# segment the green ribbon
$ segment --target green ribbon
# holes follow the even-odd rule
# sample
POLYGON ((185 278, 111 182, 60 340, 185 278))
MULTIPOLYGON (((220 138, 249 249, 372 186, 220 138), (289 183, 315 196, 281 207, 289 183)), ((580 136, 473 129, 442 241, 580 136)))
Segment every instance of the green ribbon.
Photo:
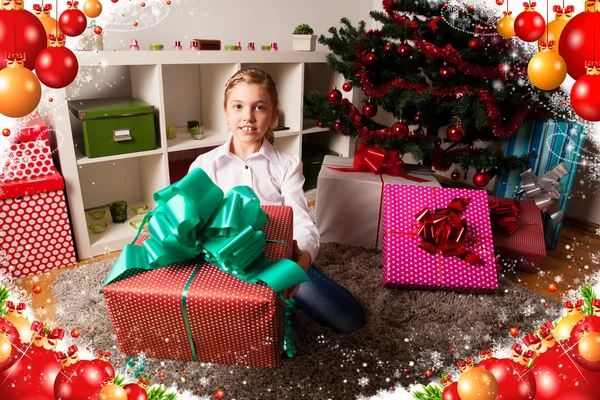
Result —
MULTIPOLYGON (((263 282, 277 292, 309 280, 300 266, 291 260, 285 259, 274 262, 264 257, 266 238, 261 230, 268 221, 268 215, 260 206, 260 202, 253 190, 246 186, 233 187, 225 196, 201 168, 196 168, 181 180, 154 194, 157 208, 145 216, 134 243, 147 225, 149 237, 139 246, 126 244, 104 282, 103 287, 145 271, 152 270, 201 257, 221 270, 245 282, 252 283, 263 282)), ((186 308, 187 291, 198 271, 197 267, 186 284, 182 294, 182 305, 185 325, 193 356, 197 360, 186 308)), ((286 309, 282 316, 284 327, 288 326, 293 302, 286 301, 286 309)), ((290 330, 285 329, 284 344, 289 348, 290 330)), ((285 349, 290 358, 295 352, 292 344, 292 355, 285 349)))

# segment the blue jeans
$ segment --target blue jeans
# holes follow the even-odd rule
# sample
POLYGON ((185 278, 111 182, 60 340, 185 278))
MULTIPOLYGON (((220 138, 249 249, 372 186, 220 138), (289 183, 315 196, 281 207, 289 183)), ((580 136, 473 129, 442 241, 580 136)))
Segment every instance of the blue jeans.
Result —
POLYGON ((340 333, 351 333, 363 327, 365 323, 365 313, 363 308, 360 304, 348 290, 333 280, 327 277, 313 265, 307 271, 310 280, 301 284, 300 288, 294 298, 297 309, 305 313, 316 322, 323 326, 331 327, 336 331, 340 333))

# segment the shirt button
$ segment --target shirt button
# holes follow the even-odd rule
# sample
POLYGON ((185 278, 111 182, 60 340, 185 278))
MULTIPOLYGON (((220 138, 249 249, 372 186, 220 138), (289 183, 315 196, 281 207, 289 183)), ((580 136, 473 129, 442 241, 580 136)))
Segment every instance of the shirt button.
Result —
POLYGON ((245 169, 248 169, 249 168, 247 164, 245 167, 245 169))

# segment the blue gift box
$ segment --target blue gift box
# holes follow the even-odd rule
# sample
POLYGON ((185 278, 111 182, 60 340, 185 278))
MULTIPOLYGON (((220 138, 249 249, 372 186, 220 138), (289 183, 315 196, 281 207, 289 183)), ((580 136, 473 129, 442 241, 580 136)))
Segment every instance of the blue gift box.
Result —
MULTIPOLYGON (((530 162, 529 167, 540 178, 555 166, 562 162, 570 172, 561 178, 557 189, 561 197, 555 202, 565 214, 577 170, 578 165, 587 132, 583 125, 564 121, 541 120, 524 124, 516 134, 504 141, 502 149, 505 156, 520 156, 535 151, 539 156, 530 162)), ((525 169, 510 171, 506 170, 497 175, 494 190, 494 195, 504 197, 513 197, 516 190, 520 188, 521 179, 520 175, 525 169)), ((555 249, 558 241, 563 222, 556 223, 546 213, 543 217, 546 246, 551 249, 555 249)))

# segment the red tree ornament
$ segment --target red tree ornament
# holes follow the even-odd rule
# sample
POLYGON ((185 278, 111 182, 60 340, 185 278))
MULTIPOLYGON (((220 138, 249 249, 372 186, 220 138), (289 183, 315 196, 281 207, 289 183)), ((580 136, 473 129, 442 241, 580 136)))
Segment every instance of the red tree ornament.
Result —
POLYGON ((410 54, 412 51, 412 47, 407 44, 403 42, 398 48, 397 51, 399 55, 404 56, 410 55, 410 54))
POLYGON ((524 11, 517 16, 514 23, 514 29, 517 37, 526 42, 534 42, 540 39, 543 35, 546 29, 546 24, 544 19, 540 13, 535 10, 535 3, 524 3, 524 11))
POLYGON ((597 94, 600 89, 600 62, 588 62, 586 65, 587 70, 585 75, 577 79, 571 90, 570 96, 573 110, 583 119, 592 122, 600 121, 600 98, 597 94))
POLYGON ((446 133, 448 139, 454 142, 458 142, 464 138, 465 134, 464 128, 461 125, 458 121, 456 125, 452 125, 447 128, 446 133))
MULTIPOLYGON (((586 352, 585 347, 596 346, 593 353, 597 354, 597 344, 595 339, 600 332, 600 316, 596 316, 592 315, 584 318, 577 323, 572 329, 569 341, 571 346, 575 361, 582 367, 588 370, 596 372, 600 372, 600 360, 593 356, 591 360, 588 354, 582 354, 582 350, 586 352)), ((596 300, 599 308, 600 306, 600 300, 596 300)))
POLYGON ((8 137, 11 133, 10 129, 6 128, 5 127, 2 131, 2 135, 5 137, 8 137))
POLYGON ((216 391, 214 395, 217 400, 222 400, 225 396, 225 392, 222 390, 220 389, 216 391))
POLYGON ((567 70, 569 75, 576 80, 586 74, 586 63, 589 61, 594 61, 598 52, 594 53, 594 47, 596 44, 594 26, 600 27, 600 12, 595 12, 596 2, 586 2, 586 11, 574 16, 566 25, 561 32, 558 47, 559 54, 563 57, 567 65, 567 70))
POLYGON ((443 390, 442 400, 461 400, 460 395, 459 397, 457 386, 458 388, 458 384, 457 382, 453 382, 443 390))
POLYGON ((408 134, 409 130, 408 126, 400 121, 397 121, 392 127, 392 135, 401 140, 405 138, 408 134))
POLYGON ((455 76, 455 72, 454 68, 447 66, 445 66, 440 68, 440 75, 445 78, 451 78, 455 76))
POLYGON ((318 128, 323 128, 324 126, 323 122, 319 121, 317 124, 318 128))
POLYGON ((351 91, 353 87, 351 82, 347 81, 343 83, 342 88, 345 92, 347 92, 351 91))
POLYGON ((114 378, 114 370, 111 364, 107 360, 106 354, 111 354, 99 351, 101 354, 100 358, 95 360, 86 360, 72 359, 72 363, 63 364, 63 366, 68 365, 56 379, 53 389, 54 395, 57 400, 78 400, 97 399, 100 392, 103 386, 114 378))
POLYGON ((19 334, 17 330, 10 322, 5 319, 0 319, 0 372, 10 368, 17 360, 20 354, 20 349, 21 343, 19 334))
POLYGON ((502 6, 504 4, 504 0, 496 0, 496 4, 500 6, 502 6))
POLYGON ((337 104, 341 101, 342 97, 342 95, 340 91, 335 88, 328 92, 328 102, 331 104, 337 104))
POLYGON ((149 385, 149 381, 148 381, 141 377, 138 377, 137 383, 131 383, 124 386, 124 388, 127 394, 127 400, 148 400, 147 392, 145 388, 149 385))
POLYGON ((461 176, 459 171, 456 168, 451 174, 451 179, 455 181, 457 181, 459 180, 461 176))
POLYGON ((498 382, 498 395, 497 399, 508 400, 534 400, 536 391, 536 383, 534 377, 527 368, 509 359, 504 359, 490 358, 479 363, 478 367, 486 369, 492 373, 498 382))
POLYGON ((79 35, 84 32, 87 25, 87 20, 85 15, 82 11, 77 9, 78 5, 78 1, 67 1, 68 9, 61 13, 59 20, 59 26, 62 32, 66 35, 72 37, 80 36, 79 35))
POLYGON ((373 62, 377 61, 377 56, 374 50, 370 52, 369 52, 366 57, 366 62, 369 63, 375 63, 373 62))
POLYGON ((420 112, 415 113, 414 122, 418 123, 419 125, 422 121, 422 116, 420 112))
POLYGON ((36 74, 41 83, 51 88, 62 88, 67 86, 76 78, 78 71, 78 61, 76 57, 70 49, 64 47, 65 41, 64 35, 61 35, 57 38, 52 35, 48 35, 50 46, 43 50, 38 57, 36 61, 36 74))
POLYGON ((384 46, 384 50, 386 53, 390 53, 393 49, 393 47, 391 43, 386 43, 385 48, 384 46))
POLYGON ((342 129, 342 121, 338 119, 338 120, 335 121, 334 125, 334 129, 339 131, 340 130, 342 129))
POLYGON ((483 46, 483 42, 479 36, 475 36, 469 40, 468 45, 471 49, 476 50, 478 50, 482 48, 483 46))
POLYGON ((371 118, 375 116, 378 110, 377 111, 377 106, 369 101, 370 102, 365 103, 362 108, 362 114, 369 118, 371 118))
POLYGON ((490 180, 490 179, 489 175, 482 171, 480 171, 473 176, 473 183, 478 187, 484 187, 488 185, 490 180))
POLYGON ((4 55, 8 53, 25 53, 25 58, 24 67, 30 70, 34 69, 36 57, 46 46, 46 32, 43 25, 35 15, 24 9, 24 2, 21 0, 4 0, 0 12, 0 70, 6 68, 6 61, 4 55))

